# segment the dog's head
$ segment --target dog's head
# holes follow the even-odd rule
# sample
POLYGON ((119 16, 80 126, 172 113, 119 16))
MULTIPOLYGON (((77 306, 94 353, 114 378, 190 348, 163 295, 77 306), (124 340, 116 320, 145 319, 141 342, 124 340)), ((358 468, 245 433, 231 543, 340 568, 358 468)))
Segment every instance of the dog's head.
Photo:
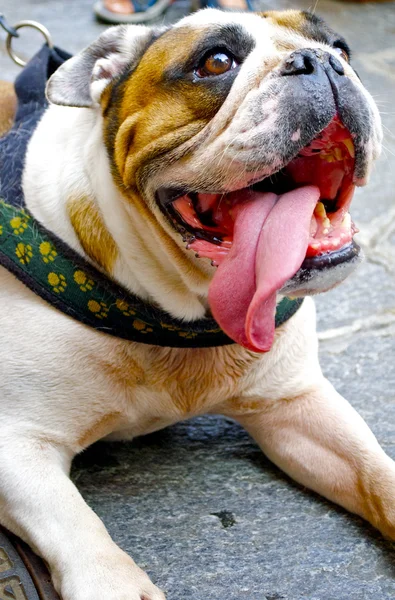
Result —
POLYGON ((103 120, 103 133, 115 182, 126 197, 136 198, 136 190, 153 217, 158 233, 155 242, 161 252, 167 252, 169 238, 188 255, 192 274, 197 262, 203 261, 212 279, 208 295, 211 311, 225 332, 237 342, 258 352, 269 349, 273 340, 275 307, 278 294, 303 295, 327 290, 343 280, 357 264, 359 249, 353 241, 355 229, 348 212, 355 185, 363 185, 381 146, 380 118, 374 103, 350 65, 350 51, 345 40, 312 14, 294 11, 259 14, 227 13, 209 9, 187 17, 168 29, 122 26, 108 30, 91 46, 60 68, 48 83, 48 97, 53 103, 93 108, 103 120))

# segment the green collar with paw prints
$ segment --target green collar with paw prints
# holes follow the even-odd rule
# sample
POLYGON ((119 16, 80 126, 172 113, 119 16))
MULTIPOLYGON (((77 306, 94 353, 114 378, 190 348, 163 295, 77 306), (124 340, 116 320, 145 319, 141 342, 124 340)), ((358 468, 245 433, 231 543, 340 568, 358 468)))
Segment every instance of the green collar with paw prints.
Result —
MULTIPOLYGON (((102 332, 136 342, 171 347, 206 347, 221 346, 234 343, 219 327, 213 319, 207 318, 189 323, 173 318, 167 313, 129 293, 93 267, 63 242, 43 227, 24 209, 19 209, 0 200, 0 263, 15 275, 35 293, 66 314, 102 332)), ((284 298, 278 305, 276 315, 276 326, 280 325, 290 318, 300 306, 301 300, 284 298)))

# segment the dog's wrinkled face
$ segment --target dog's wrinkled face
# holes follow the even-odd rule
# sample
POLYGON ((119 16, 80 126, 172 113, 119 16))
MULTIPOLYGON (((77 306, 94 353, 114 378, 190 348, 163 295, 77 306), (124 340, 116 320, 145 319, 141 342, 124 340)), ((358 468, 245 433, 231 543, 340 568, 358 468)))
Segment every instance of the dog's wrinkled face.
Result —
POLYGON ((221 12, 207 9, 186 18, 170 29, 158 30, 138 27, 110 29, 93 45, 58 71, 49 83, 48 96, 54 103, 99 107, 104 117, 104 136, 116 183, 124 194, 136 189, 151 210, 163 235, 173 238, 187 251, 212 261, 213 277, 209 292, 209 303, 214 316, 226 333, 240 344, 257 351, 267 351, 273 342, 276 294, 302 295, 324 291, 342 281, 357 264, 359 249, 353 241, 355 229, 348 212, 355 186, 364 184, 381 144, 380 120, 374 103, 349 63, 350 53, 347 43, 313 15, 296 11, 271 12, 260 15, 221 12))

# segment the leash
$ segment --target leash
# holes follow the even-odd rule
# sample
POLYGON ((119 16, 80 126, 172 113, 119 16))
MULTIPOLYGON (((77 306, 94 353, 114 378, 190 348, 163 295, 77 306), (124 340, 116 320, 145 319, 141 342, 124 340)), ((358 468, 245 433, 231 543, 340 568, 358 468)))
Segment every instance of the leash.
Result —
POLYGON ((18 30, 25 28, 32 28, 40 32, 43 36, 47 45, 50 49, 54 48, 53 42, 50 34, 47 28, 40 23, 32 20, 24 20, 19 22, 13 26, 10 26, 5 17, 1 12, 0 14, 0 26, 7 32, 6 45, 6 50, 11 59, 19 66, 24 67, 27 65, 27 61, 25 61, 16 54, 12 47, 12 42, 14 38, 19 38, 20 36, 18 30))

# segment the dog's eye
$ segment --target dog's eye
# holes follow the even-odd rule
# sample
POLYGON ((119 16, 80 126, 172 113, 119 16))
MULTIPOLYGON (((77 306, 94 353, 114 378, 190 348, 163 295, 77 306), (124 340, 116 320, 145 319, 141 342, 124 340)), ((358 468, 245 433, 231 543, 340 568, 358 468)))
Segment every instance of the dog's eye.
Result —
POLYGON ((237 67, 239 65, 231 54, 223 50, 217 50, 205 56, 195 73, 200 77, 211 77, 221 75, 237 67))
POLYGON ((350 60, 350 52, 344 47, 339 44, 334 46, 334 50, 347 62, 351 61, 350 60))

